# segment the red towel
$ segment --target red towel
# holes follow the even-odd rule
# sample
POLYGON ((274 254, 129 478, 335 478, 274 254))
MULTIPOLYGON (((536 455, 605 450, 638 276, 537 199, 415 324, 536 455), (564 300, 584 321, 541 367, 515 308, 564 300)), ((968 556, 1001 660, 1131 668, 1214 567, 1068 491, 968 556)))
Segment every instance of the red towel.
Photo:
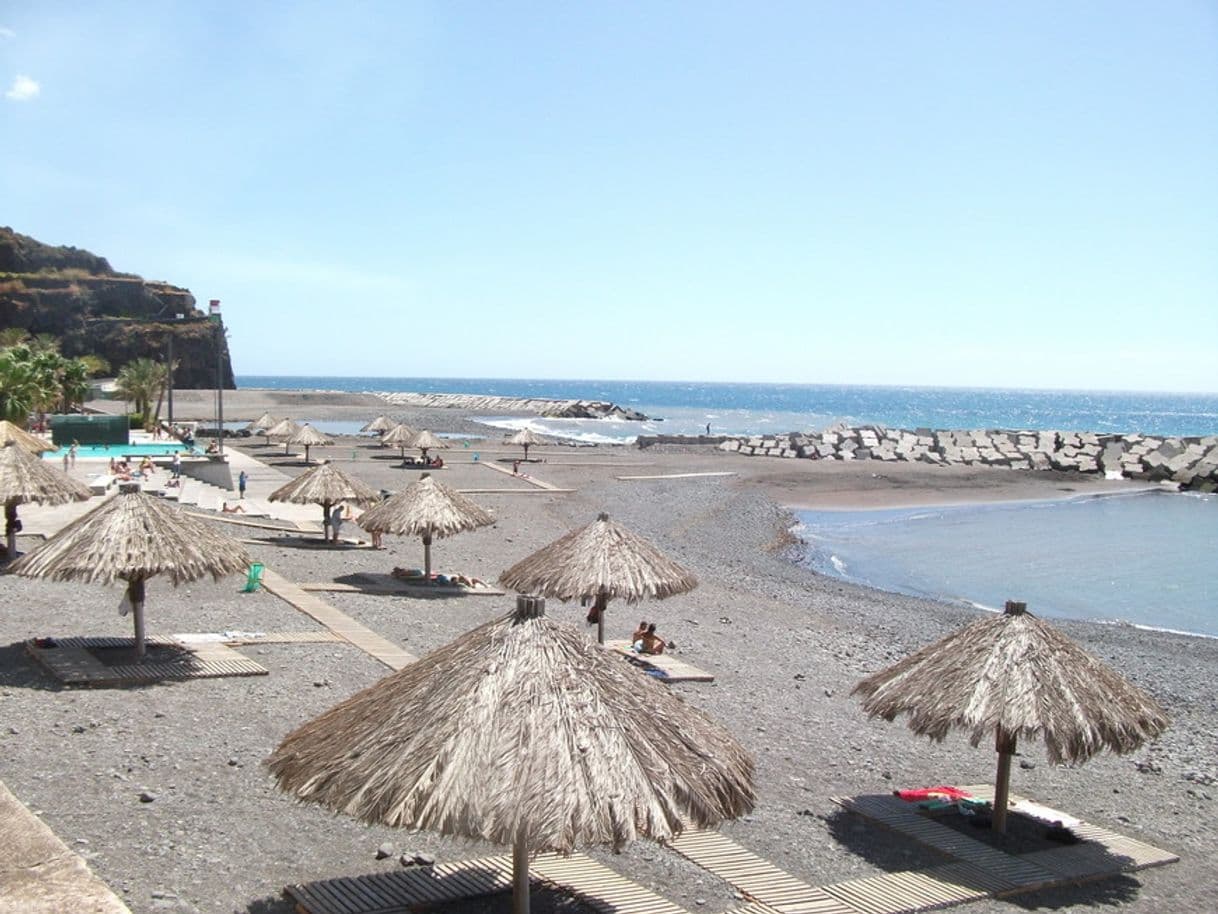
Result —
POLYGON ((914 802, 931 799, 952 801, 971 797, 971 793, 949 785, 942 785, 933 787, 899 790, 893 792, 906 802, 914 802))

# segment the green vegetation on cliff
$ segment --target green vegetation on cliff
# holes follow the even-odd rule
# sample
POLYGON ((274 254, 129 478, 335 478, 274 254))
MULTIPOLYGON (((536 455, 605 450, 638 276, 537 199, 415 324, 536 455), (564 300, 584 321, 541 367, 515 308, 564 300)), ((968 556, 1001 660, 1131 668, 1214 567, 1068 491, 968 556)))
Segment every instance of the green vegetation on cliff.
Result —
POLYGON ((174 336, 175 387, 203 388, 215 385, 218 346, 223 348, 221 361, 224 385, 235 387, 226 341, 196 306, 191 291, 162 282, 147 281, 136 275, 114 271, 105 258, 75 247, 48 245, 4 227, 0 227, 0 329, 18 328, 35 337, 46 335, 55 339, 64 357, 94 356, 105 360, 115 373, 139 358, 164 361, 169 335, 174 336))

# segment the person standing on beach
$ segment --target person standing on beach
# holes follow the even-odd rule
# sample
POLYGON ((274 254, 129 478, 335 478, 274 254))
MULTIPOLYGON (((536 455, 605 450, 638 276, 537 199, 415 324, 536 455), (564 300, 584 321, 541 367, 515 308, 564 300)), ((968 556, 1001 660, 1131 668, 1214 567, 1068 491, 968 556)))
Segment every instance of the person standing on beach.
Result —
POLYGON ((239 498, 244 499, 248 478, 247 474, 244 470, 240 470, 238 478, 238 484, 239 498))
POLYGON ((179 451, 175 451, 172 456, 172 477, 176 479, 180 478, 181 468, 181 463, 179 451))
POLYGON ((63 470, 66 474, 69 470, 69 462, 70 460, 69 455, 70 451, 65 451, 62 458, 63 470))
POLYGON ((708 422, 706 425, 706 435, 710 437, 711 431, 711 424, 708 422))
POLYGON ((78 451, 78 441, 74 439, 68 451, 69 463, 70 467, 74 469, 78 451))
POLYGON ((340 539, 340 532, 344 517, 344 507, 342 503, 338 503, 331 509, 330 518, 330 523, 333 544, 338 544, 340 539))

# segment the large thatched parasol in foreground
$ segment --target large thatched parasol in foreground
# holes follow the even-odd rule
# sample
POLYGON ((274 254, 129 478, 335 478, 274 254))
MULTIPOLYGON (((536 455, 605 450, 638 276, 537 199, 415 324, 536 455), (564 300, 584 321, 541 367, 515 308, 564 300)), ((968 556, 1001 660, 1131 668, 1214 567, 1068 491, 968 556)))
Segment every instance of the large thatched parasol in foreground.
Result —
POLYGON ((55 505, 87 500, 92 496, 88 488, 47 463, 15 441, 0 446, 0 501, 4 503, 7 558, 16 557, 16 535, 20 526, 17 509, 19 504, 34 503, 55 505))
POLYGON ((433 536, 444 537, 494 523, 494 516, 463 495, 437 481, 429 474, 424 474, 421 478, 396 495, 367 511, 358 522, 367 531, 402 535, 421 536, 424 549, 424 571, 426 579, 430 580, 431 568, 430 548, 433 536))
POLYGON ((563 601, 586 598, 595 599, 599 642, 604 643, 604 617, 608 599, 619 598, 635 604, 645 597, 663 598, 690 591, 698 585, 693 574, 666 556, 653 544, 610 520, 603 512, 592 524, 567 534, 503 572, 498 579, 501 584, 519 592, 557 598, 563 601))
POLYGON ((1019 736, 1042 738, 1051 762, 1083 762, 1104 749, 1125 754, 1160 734, 1170 723, 1161 705, 1045 622, 1027 613, 1025 603, 1007 602, 1005 613, 980 620, 861 681, 853 690, 864 695, 863 710, 890 721, 900 714, 910 714, 909 727, 917 733, 941 741, 950 729, 966 729, 974 746, 992 732, 999 755, 993 821, 995 831, 1005 831, 1010 763, 1019 736))
POLYGON ((381 442, 383 446, 399 446, 401 458, 405 459, 405 448, 412 446, 412 442, 418 431, 405 423, 401 423, 395 426, 382 436, 381 442))
POLYGON ((305 463, 309 462, 309 449, 313 446, 328 446, 334 444, 333 439, 326 436, 308 423, 304 423, 296 434, 288 440, 288 444, 293 444, 305 447, 305 463))
POLYGON ((364 433, 373 432, 383 435, 395 427, 396 423, 389 419, 386 415, 382 414, 369 422, 359 430, 364 433))
POLYGON ((532 429, 525 427, 507 439, 507 443, 522 446, 524 451, 524 459, 528 461, 528 451, 530 446, 537 445, 545 443, 545 439, 537 435, 532 429))
POLYGON ((415 434, 407 446, 420 449, 423 460, 426 462, 428 454, 428 450, 446 448, 451 446, 446 440, 440 438, 429 430, 421 430, 415 434))
POLYGON ((235 541, 209 525, 187 515, 164 500, 142 493, 133 484, 61 530, 58 534, 16 561, 9 570, 20 575, 63 581, 106 583, 124 579, 134 618, 136 655, 145 654, 144 607, 146 579, 167 574, 174 586, 210 575, 215 579, 246 570, 251 562, 244 549, 235 541))
POLYGON ((476 629, 353 696, 288 735, 266 762, 280 788, 296 797, 374 823, 489 841, 514 847, 516 911, 528 910, 528 856, 543 851, 570 852, 579 845, 606 843, 618 848, 639 837, 668 840, 687 823, 702 828, 748 812, 754 804, 753 761, 744 748, 720 725, 567 626, 544 618, 544 600, 520 597, 515 612, 476 629))
POLYGON ((330 523, 330 511, 335 504, 346 502, 358 504, 368 504, 379 500, 379 493, 360 480, 346 475, 331 463, 323 463, 310 469, 270 494, 268 500, 274 502, 287 502, 299 504, 320 504, 323 511, 323 539, 331 540, 330 523))
POLYGON ((31 453, 38 454, 56 450, 57 446, 21 428, 8 420, 0 420, 0 448, 11 443, 15 443, 31 453))
POLYGON ((301 426, 289 418, 285 418, 264 432, 264 434, 268 440, 272 438, 283 439, 285 443, 285 447, 284 454, 287 455, 291 439, 295 437, 301 430, 301 426))

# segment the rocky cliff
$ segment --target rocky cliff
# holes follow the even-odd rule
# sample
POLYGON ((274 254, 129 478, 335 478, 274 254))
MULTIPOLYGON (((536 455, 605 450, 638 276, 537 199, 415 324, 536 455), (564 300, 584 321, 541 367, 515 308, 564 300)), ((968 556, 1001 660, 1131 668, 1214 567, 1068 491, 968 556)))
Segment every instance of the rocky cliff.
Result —
POLYGON ((60 339, 62 354, 71 357, 93 354, 106 358, 115 373, 129 360, 141 357, 165 360, 170 335, 173 339, 173 357, 178 366, 173 383, 180 388, 206 388, 215 386, 218 356, 224 386, 235 387, 226 339, 196 306, 194 296, 186 289, 113 270, 105 258, 74 247, 48 245, 0 226, 0 328, 20 327, 34 334, 50 334, 60 339))

